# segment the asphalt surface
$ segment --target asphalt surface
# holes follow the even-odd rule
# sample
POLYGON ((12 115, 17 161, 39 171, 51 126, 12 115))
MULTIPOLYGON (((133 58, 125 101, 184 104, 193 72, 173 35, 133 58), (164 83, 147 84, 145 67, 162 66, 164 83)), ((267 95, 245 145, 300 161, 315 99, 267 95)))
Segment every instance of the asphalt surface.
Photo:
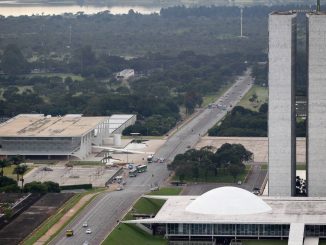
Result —
POLYGON ((152 163, 148 165, 148 171, 140 174, 135 178, 128 178, 124 190, 107 193, 103 193, 98 196, 69 224, 59 234, 50 244, 82 244, 86 241, 91 245, 96 245, 101 243, 112 230, 130 208, 135 201, 143 194, 149 191, 152 186, 158 185, 162 185, 169 175, 166 165, 169 162, 178 154, 184 152, 195 145, 199 141, 200 137, 206 133, 208 129, 214 125, 226 115, 227 111, 232 109, 231 106, 236 105, 241 98, 252 86, 252 80, 249 69, 243 76, 239 77, 235 83, 217 103, 221 105, 221 108, 202 109, 196 116, 169 138, 166 142, 154 156, 166 159, 164 163, 152 163), (65 237, 65 229, 74 229, 74 236, 69 238, 65 237), (91 234, 85 234, 86 229, 81 226, 86 220, 92 232, 91 234))

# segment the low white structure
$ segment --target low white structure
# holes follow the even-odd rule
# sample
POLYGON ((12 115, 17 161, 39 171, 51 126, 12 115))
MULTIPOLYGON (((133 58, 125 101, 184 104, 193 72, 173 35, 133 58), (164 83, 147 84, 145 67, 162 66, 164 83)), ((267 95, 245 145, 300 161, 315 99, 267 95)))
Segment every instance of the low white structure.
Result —
POLYGON ((46 116, 42 114, 21 114, 1 124, 0 125, 0 154, 5 156, 12 155, 37 156, 63 156, 68 157, 73 156, 80 159, 86 158, 92 151, 92 146, 97 145, 103 145, 104 138, 112 137, 115 133, 120 134, 124 128, 136 122, 136 115, 114 115, 110 117, 84 117, 79 114, 69 114, 62 117, 60 116, 56 117, 46 116))
POLYGON ((124 80, 128 79, 132 77, 134 77, 135 73, 134 69, 125 69, 121 71, 116 74, 116 79, 119 79, 124 80))
POLYGON ((255 196, 246 190, 234 187, 222 187, 210 191, 200 196, 144 196, 148 198, 167 200, 154 218, 137 220, 123 221, 127 223, 152 224, 158 230, 164 231, 166 237, 176 244, 180 241, 206 241, 212 244, 219 239, 244 239, 253 238, 257 239, 266 238, 273 238, 288 239, 288 244, 302 245, 306 237, 317 237, 326 238, 326 198, 298 197, 263 197, 255 196))

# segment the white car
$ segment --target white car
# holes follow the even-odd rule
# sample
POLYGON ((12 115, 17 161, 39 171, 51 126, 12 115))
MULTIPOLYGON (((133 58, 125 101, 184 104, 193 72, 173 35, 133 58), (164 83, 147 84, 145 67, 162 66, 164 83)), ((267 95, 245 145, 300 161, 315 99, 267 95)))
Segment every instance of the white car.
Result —
POLYGON ((85 222, 81 225, 84 227, 88 227, 88 223, 86 222, 85 222))
POLYGON ((83 245, 89 245, 88 241, 84 241, 83 245))
POLYGON ((91 234, 92 233, 91 229, 88 229, 84 232, 87 234, 91 234))

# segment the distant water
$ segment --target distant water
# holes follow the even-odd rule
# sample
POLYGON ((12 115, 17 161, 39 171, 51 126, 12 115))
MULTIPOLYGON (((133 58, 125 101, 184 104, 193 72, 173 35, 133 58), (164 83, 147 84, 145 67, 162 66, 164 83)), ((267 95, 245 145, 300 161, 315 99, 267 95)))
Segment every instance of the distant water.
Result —
POLYGON ((84 14, 93 14, 104 11, 109 11, 113 14, 127 14, 131 8, 136 12, 143 14, 159 13, 161 8, 159 7, 154 7, 132 6, 114 6, 110 7, 89 5, 87 6, 72 5, 56 4, 41 4, 39 3, 23 4, 16 1, 9 1, 0 1, 0 15, 5 16, 12 16, 29 15, 27 16, 36 15, 60 15, 66 13, 70 13, 75 14, 78 12, 84 12, 84 14))

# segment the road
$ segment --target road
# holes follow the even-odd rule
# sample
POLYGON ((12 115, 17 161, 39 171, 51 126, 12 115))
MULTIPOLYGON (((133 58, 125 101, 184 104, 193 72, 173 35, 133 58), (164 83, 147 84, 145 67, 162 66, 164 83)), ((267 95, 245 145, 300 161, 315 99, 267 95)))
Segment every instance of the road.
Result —
POLYGON ((167 162, 171 162, 177 154, 184 153, 188 149, 195 146, 199 141, 201 136, 205 135, 209 129, 222 119, 226 114, 227 112, 231 110, 234 105, 236 105, 252 86, 252 79, 250 75, 250 70, 247 70, 243 76, 238 77, 237 81, 230 87, 222 97, 215 102, 220 107, 211 109, 207 108, 203 109, 202 110, 199 115, 194 118, 174 134, 172 138, 171 136, 167 141, 159 150, 155 155, 157 157, 161 157, 166 158, 167 162))
POLYGON ((227 109, 223 110, 220 108, 204 109, 196 116, 185 125, 178 130, 175 134, 171 136, 155 155, 157 157, 162 157, 166 159, 165 163, 152 163, 148 165, 148 171, 140 174, 135 178, 128 178, 127 183, 124 190, 101 194, 89 205, 69 224, 63 230, 50 244, 81 244, 85 241, 92 245, 100 244, 117 223, 139 197, 150 190, 151 186, 158 185, 162 185, 169 175, 169 171, 167 170, 166 163, 172 161, 175 155, 185 152, 189 147, 193 147, 199 140, 201 135, 204 135, 209 129, 226 115, 227 111, 231 109, 230 105, 235 105, 241 98, 252 86, 252 80, 249 69, 244 75, 239 77, 232 87, 216 102, 227 109), (93 234, 85 234, 85 228, 81 228, 84 221, 87 221, 93 234), (69 238, 65 237, 65 229, 74 229, 74 236, 69 238))

